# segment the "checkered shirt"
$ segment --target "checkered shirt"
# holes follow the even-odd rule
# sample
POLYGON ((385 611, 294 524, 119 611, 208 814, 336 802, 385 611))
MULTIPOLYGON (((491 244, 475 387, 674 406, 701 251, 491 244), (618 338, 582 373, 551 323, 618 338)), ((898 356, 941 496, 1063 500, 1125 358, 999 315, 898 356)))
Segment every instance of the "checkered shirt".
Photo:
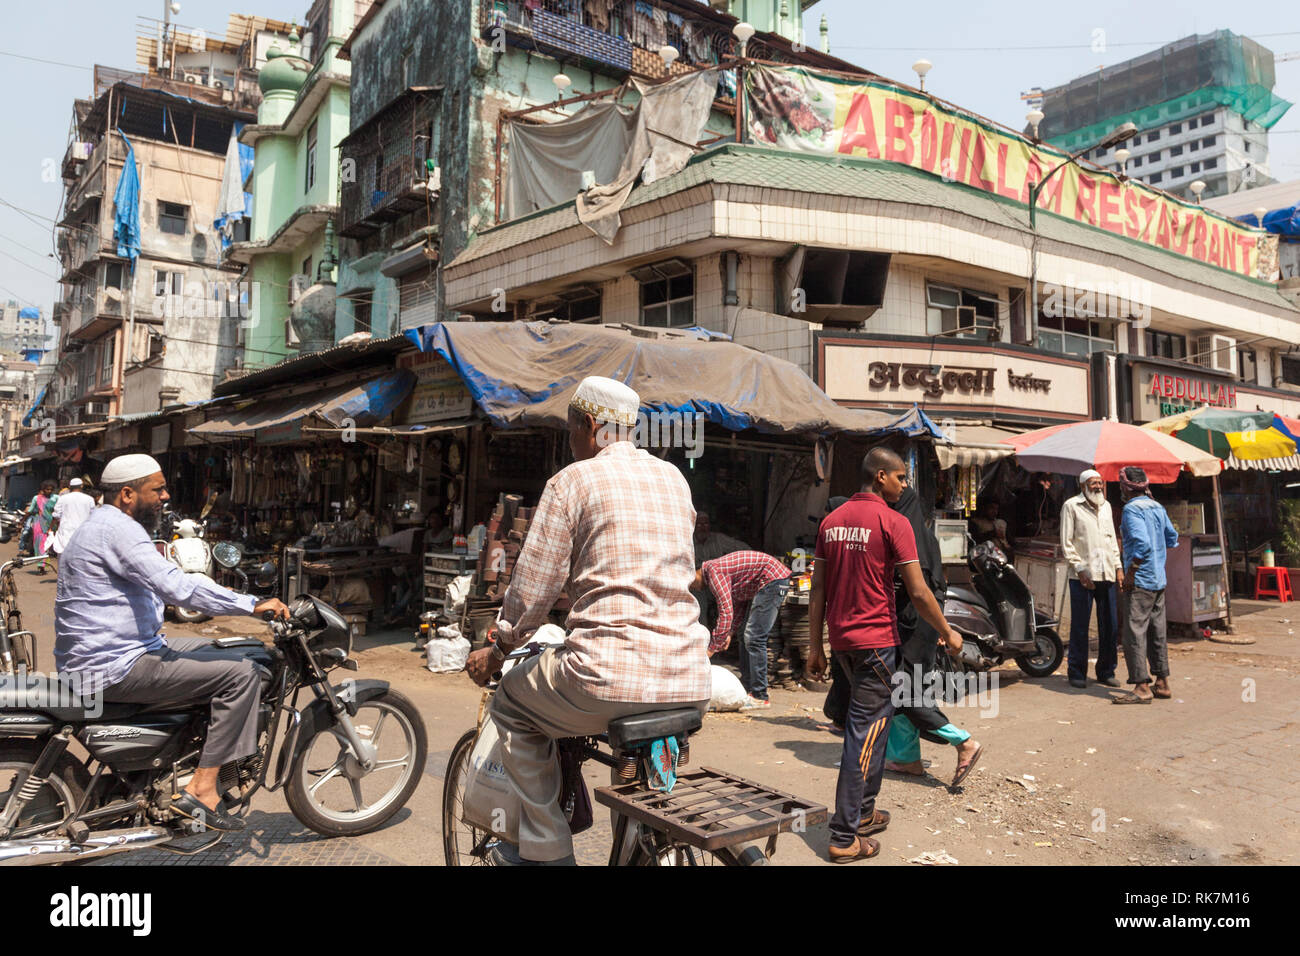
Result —
POLYGON ((673 703, 707 700, 712 693, 707 630, 699 621, 699 607, 689 589, 694 576, 693 535, 695 516, 689 487, 678 469, 627 442, 616 442, 601 450, 594 458, 567 466, 546 483, 497 620, 499 639, 505 646, 518 646, 544 622, 557 596, 565 590, 572 602, 561 672, 592 697, 620 702, 673 703))
POLYGON ((761 589, 776 581, 790 578, 791 570, 778 560, 760 552, 745 550, 730 553, 713 560, 705 561, 702 565, 706 581, 717 602, 717 617, 709 647, 711 653, 723 649, 729 641, 734 621, 744 621, 748 615, 748 605, 761 589))

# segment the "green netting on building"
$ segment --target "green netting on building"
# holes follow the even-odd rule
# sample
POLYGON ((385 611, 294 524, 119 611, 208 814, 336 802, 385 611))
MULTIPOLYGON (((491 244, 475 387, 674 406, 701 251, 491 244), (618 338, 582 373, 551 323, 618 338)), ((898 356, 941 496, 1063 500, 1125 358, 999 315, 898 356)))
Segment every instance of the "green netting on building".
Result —
POLYGON ((1045 91, 1043 108, 1045 117, 1041 130, 1043 138, 1064 149, 1077 150, 1099 140, 1116 127, 1129 121, 1144 129, 1179 120, 1222 105, 1267 129, 1273 126, 1293 104, 1271 92, 1275 83, 1273 53, 1253 40, 1222 30, 1208 36, 1193 36, 1060 87, 1045 91))

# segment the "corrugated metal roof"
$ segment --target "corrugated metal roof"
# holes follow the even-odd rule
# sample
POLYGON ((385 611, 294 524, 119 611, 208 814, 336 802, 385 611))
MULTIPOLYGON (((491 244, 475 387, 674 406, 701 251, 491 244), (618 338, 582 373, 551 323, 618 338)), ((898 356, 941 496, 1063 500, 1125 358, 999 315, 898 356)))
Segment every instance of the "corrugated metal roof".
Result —
POLYGON ((364 360, 416 348, 403 332, 383 339, 371 339, 360 344, 337 345, 329 349, 288 358, 274 365, 248 372, 216 385, 213 390, 215 398, 251 392, 318 371, 345 371, 356 366, 366 364, 364 360))
MULTIPOLYGON (((1029 242, 1028 207, 958 183, 945 183, 929 174, 887 161, 824 157, 757 146, 729 144, 698 154, 685 169, 672 176, 635 189, 624 209, 630 209, 705 184, 753 186, 804 193, 943 208, 1023 233, 1029 242)), ((1045 212, 1038 217, 1038 233, 1042 238, 1121 258, 1180 279, 1294 312, 1296 308, 1269 283, 1201 263, 1196 260, 1045 212)), ((579 225, 573 201, 496 227, 477 236, 449 268, 470 262, 579 225)))

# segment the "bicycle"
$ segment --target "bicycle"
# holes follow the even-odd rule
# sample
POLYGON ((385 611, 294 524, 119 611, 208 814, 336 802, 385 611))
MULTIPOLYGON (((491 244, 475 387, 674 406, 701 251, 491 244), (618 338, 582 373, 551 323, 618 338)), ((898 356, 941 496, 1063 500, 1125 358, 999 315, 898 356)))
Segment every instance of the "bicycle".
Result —
MULTIPOLYGON (((557 742, 566 781, 561 789, 563 806, 586 784, 581 775, 582 764, 589 759, 611 768, 611 785, 595 789, 596 802, 612 809, 613 830, 608 866, 741 866, 768 865, 780 832, 800 831, 827 820, 827 808, 707 766, 677 774, 675 785, 667 792, 649 786, 648 760, 654 743, 675 738, 679 753, 674 770, 689 763, 689 737, 701 728, 702 716, 694 707, 647 712, 611 721, 607 732, 593 737, 571 738, 557 742), (766 837, 766 846, 742 845, 766 837)), ((490 865, 488 852, 502 837, 471 825, 460 815, 471 755, 501 676, 499 672, 484 692, 476 728, 463 734, 451 751, 444 780, 442 812, 444 855, 447 866, 490 865)), ((507 655, 507 665, 541 653, 546 648, 533 644, 507 655)))

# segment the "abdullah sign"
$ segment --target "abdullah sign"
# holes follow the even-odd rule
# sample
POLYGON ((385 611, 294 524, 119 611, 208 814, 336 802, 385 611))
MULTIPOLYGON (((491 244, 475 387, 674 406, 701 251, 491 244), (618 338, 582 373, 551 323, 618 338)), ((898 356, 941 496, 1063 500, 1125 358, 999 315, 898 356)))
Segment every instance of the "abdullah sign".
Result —
MULTIPOLYGON (((753 140, 787 149, 900 163, 1028 206, 1030 185, 1064 161, 1068 155, 940 105, 926 96, 880 81, 850 80, 796 67, 752 67, 746 75, 749 134, 753 140)), ((1082 168, 1072 163, 1051 178, 1037 197, 1038 208, 1246 276, 1257 277, 1259 232, 1132 180, 1122 181, 1109 172, 1082 168)))

